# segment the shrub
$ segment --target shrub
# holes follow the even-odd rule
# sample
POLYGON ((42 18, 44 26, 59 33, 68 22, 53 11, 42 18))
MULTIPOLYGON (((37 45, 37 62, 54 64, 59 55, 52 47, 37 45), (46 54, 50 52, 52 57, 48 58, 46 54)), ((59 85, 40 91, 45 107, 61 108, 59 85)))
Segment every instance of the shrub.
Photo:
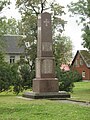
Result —
POLYGON ((10 87, 12 83, 12 74, 11 70, 10 65, 6 64, 8 63, 3 63, 1 64, 0 62, 0 92, 1 92, 9 90, 10 87))
POLYGON ((32 86, 32 81, 35 76, 35 72, 32 70, 31 69, 29 65, 27 64, 25 64, 21 66, 20 73, 22 80, 22 87, 25 89, 31 88, 32 86))
POLYGON ((18 64, 14 64, 12 65, 11 66, 12 76, 12 80, 13 92, 15 92, 17 95, 18 93, 23 91, 22 83, 22 79, 19 72, 18 71, 18 64))
POLYGON ((79 72, 75 70, 73 71, 72 72, 73 76, 73 80, 74 82, 78 82, 82 81, 82 75, 78 73, 79 72))
POLYGON ((67 71, 66 72, 61 70, 60 67, 57 67, 56 70, 56 75, 59 81, 59 90, 62 91, 72 92, 73 91, 74 83, 74 82, 79 81, 83 80, 82 79, 81 75, 76 71, 71 71, 73 70, 67 71))
POLYGON ((31 70, 30 66, 27 64, 25 63, 21 65, 15 64, 12 66, 13 80, 13 91, 17 94, 20 92, 24 91, 22 90, 30 89, 32 86, 32 81, 35 75, 35 71, 31 70))
POLYGON ((74 86, 73 81, 71 79, 71 74, 70 76, 69 71, 65 72, 60 70, 60 67, 57 67, 56 70, 56 75, 59 81, 59 90, 62 91, 72 92, 72 90, 74 86))

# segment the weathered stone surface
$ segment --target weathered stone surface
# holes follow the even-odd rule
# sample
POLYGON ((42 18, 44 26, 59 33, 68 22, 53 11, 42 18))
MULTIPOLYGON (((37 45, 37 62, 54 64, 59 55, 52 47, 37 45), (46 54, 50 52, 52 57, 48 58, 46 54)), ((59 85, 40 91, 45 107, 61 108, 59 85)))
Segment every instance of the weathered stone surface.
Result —
POLYGON ((38 38, 37 53, 37 57, 52 57, 53 56, 52 45, 52 36, 51 21, 51 15, 50 14, 45 12, 45 13, 40 14, 38 17, 38 38))
POLYGON ((58 92, 59 88, 58 90, 58 79, 54 78, 35 78, 33 81, 33 92, 40 92, 38 93, 45 92, 58 92))
POLYGON ((65 99, 70 98, 70 94, 64 91, 61 91, 57 92, 42 92, 44 93, 40 92, 42 93, 34 92, 27 92, 23 94, 23 98, 24 97, 35 99, 57 99, 55 100, 60 99, 65 99))

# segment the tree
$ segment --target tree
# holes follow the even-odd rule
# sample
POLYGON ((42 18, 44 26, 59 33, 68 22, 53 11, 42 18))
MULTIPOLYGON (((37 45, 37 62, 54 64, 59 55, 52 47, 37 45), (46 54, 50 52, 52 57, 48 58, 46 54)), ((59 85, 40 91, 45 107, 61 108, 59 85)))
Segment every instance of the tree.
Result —
POLYGON ((32 88, 32 81, 35 76, 35 70, 34 72, 32 71, 30 66, 28 64, 24 64, 21 66, 20 73, 22 80, 22 87, 23 89, 27 89, 32 88))
MULTIPOLYGON (((66 46, 69 46, 65 43, 64 42, 69 38, 64 37, 61 37, 61 35, 64 30, 64 28, 66 21, 63 20, 61 16, 63 15, 61 14, 64 14, 63 8, 65 7, 61 6, 57 3, 52 0, 52 2, 50 2, 47 0, 27 0, 23 1, 21 0, 17 0, 16 4, 19 9, 20 13, 21 13, 22 19, 21 24, 18 25, 20 25, 19 28, 21 30, 20 33, 27 36, 26 37, 26 38, 22 40, 25 42, 29 42, 30 46, 30 48, 29 46, 27 50, 26 48, 26 52, 29 56, 30 54, 30 60, 31 58, 32 62, 35 62, 32 64, 35 64, 36 53, 37 35, 37 20, 38 14, 43 13, 45 11, 49 11, 47 10, 51 11, 52 19, 52 27, 53 39, 53 43, 55 43, 55 47, 58 42, 60 44, 61 44, 60 40, 62 41, 64 40, 63 44, 66 46), (56 34, 57 32, 57 36, 56 34), (36 52, 33 52, 34 51, 36 52)), ((71 52, 72 48, 71 47, 68 49, 67 50, 71 52)), ((71 44, 70 40, 67 40, 67 43, 71 44)), ((54 51, 58 50, 56 48, 58 47, 56 47, 53 48, 57 50, 54 50, 54 51)), ((62 57, 58 55, 59 59, 62 57)), ((70 57, 72 56, 69 54, 67 54, 71 56, 68 57, 70 57)), ((65 57, 64 54, 63 57, 65 57)), ((68 63, 68 60, 67 61, 68 63)))
MULTIPOLYGON (((35 65, 36 51, 37 45, 36 47, 37 41, 37 20, 38 14, 42 13, 46 11, 50 11, 51 13, 52 26, 53 42, 53 46, 55 57, 56 63, 59 68, 62 63, 69 63, 71 59, 72 55, 72 44, 70 39, 65 36, 61 37, 63 36, 61 35, 64 30, 64 27, 66 23, 67 22, 63 20, 61 16, 64 14, 63 8, 65 7, 61 6, 53 0, 51 2, 47 0, 27 0, 21 1, 23 0, 17 0, 16 5, 19 9, 19 11, 21 14, 22 19, 19 25, 20 34, 22 34, 26 36, 22 41, 26 43, 29 43, 28 47, 26 47, 26 52, 28 63, 32 60, 31 71, 33 71, 30 75, 32 74, 33 75, 32 79, 33 78, 35 74, 34 75, 35 69, 35 65)), ((30 83, 27 81, 25 82, 25 79, 26 77, 28 81, 28 75, 27 77, 24 73, 23 75, 22 73, 23 77, 24 85, 30 83)), ((22 70, 20 71, 23 73, 24 69, 26 72, 27 70, 25 70, 27 67, 23 66, 22 70)))
POLYGON ((14 18, 6 19, 6 18, 2 20, 0 25, 1 27, 0 28, 0 32, 1 30, 2 34, 17 34, 18 35, 19 34, 19 30, 18 25, 19 25, 18 20, 17 22, 14 18))
MULTIPOLYGON (((0 0, 0 15, 2 13, 4 8, 10 4, 10 1, 8 0, 0 0)), ((0 17, 0 37, 4 34, 3 31, 2 27, 3 25, 3 20, 6 18, 4 17, 0 17)), ((3 43, 0 38, 0 49, 3 47, 1 47, 3 43)))
POLYGON ((0 92, 1 92, 9 90, 10 87, 12 82, 12 72, 9 64, 4 61, 4 56, 2 52, 0 52, 0 92))
POLYGON ((8 5, 10 4, 10 0, 0 0, 0 14, 4 8, 8 5))
POLYGON ((76 3, 71 2, 70 6, 69 4, 68 6, 69 10, 72 14, 77 15, 79 16, 79 20, 78 23, 83 25, 83 30, 82 28, 83 34, 82 35, 83 41, 82 45, 90 51, 90 0, 80 0, 76 3))
POLYGON ((69 64, 71 60, 72 56, 72 43, 70 39, 71 38, 69 38, 65 36, 59 37, 61 36, 56 36, 55 39, 57 40, 54 40, 54 46, 53 44, 54 48, 54 53, 56 64, 57 65, 61 66, 61 64, 69 64))
MULTIPOLYGON (((4 8, 10 4, 10 0, 0 0, 0 15, 2 13, 4 8)), ((4 18, 5 17, 1 17, 0 20, 0 29, 1 27, 2 24, 1 23, 4 18)), ((1 34, 1 29, 0 31, 0 36, 1 34)))
POLYGON ((11 72, 10 67, 7 63, 1 64, 0 62, 0 92, 6 91, 9 90, 9 89, 11 85, 11 79, 12 81, 11 76, 11 72))

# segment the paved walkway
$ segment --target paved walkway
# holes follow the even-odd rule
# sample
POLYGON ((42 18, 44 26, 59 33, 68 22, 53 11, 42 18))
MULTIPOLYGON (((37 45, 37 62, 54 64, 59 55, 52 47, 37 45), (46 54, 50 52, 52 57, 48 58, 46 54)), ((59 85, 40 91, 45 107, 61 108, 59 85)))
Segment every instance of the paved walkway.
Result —
POLYGON ((58 100, 59 102, 66 103, 77 104, 83 106, 90 107, 90 102, 77 101, 71 100, 58 100))
MULTIPOLYGON (((54 101, 63 102, 61 103, 66 103, 77 104, 83 106, 90 107, 90 102, 80 101, 72 100, 68 99, 70 100, 61 100, 57 99, 55 100, 54 98, 54 101)), ((26 100, 34 100, 36 99, 27 98, 20 96, 18 98, 26 100)))

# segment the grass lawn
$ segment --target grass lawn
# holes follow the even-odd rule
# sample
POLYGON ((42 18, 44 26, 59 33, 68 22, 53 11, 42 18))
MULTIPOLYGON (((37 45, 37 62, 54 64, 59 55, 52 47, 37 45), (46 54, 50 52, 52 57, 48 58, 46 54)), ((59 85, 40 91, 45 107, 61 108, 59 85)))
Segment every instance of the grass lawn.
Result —
MULTIPOLYGON (((0 120, 90 120, 90 107, 81 106, 81 105, 67 103, 63 103, 58 101, 44 100, 46 99, 40 100, 27 100, 21 99, 14 95, 8 93, 8 94, 1 93, 0 96, 0 120)), ((90 83, 85 82, 81 82, 79 83, 75 83, 76 87, 74 89, 74 93, 71 95, 78 98, 82 100, 87 99, 85 100, 90 100, 90 83)))
POLYGON ((77 82, 76 81, 75 86, 73 90, 74 92, 72 94, 72 99, 84 101, 86 101, 90 102, 90 82, 77 82))
POLYGON ((42 100, 25 100, 18 98, 16 97, 18 96, 10 95, 0 95, 0 120, 90 120, 90 107, 87 107, 74 104, 63 103, 57 102, 59 101, 42 100))

